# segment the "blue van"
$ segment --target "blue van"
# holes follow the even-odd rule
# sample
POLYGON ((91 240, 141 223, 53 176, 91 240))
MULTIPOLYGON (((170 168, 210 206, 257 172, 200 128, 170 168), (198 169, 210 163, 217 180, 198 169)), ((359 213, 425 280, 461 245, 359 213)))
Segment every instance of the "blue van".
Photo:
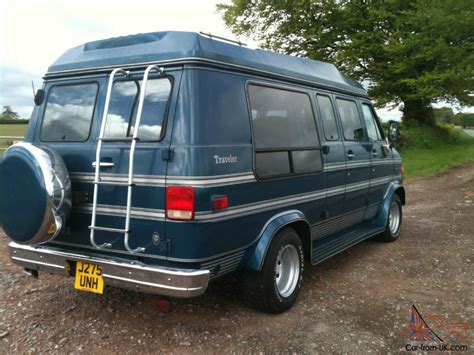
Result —
POLYGON ((35 96, 35 106, 24 142, 8 148, 0 163, 0 224, 11 240, 9 247, 12 260, 35 277, 39 271, 74 277, 74 288, 102 294, 107 285, 167 296, 184 298, 202 295, 212 280, 240 271, 247 285, 245 292, 253 304, 268 312, 281 313, 293 305, 302 286, 304 268, 307 263, 316 264, 372 236, 389 243, 399 237, 405 196, 400 155, 388 141, 396 141, 399 133, 397 124, 391 124, 387 139, 365 90, 330 64, 261 50, 250 49, 197 33, 179 32, 155 32, 90 42, 67 51, 47 71, 43 88, 35 96))

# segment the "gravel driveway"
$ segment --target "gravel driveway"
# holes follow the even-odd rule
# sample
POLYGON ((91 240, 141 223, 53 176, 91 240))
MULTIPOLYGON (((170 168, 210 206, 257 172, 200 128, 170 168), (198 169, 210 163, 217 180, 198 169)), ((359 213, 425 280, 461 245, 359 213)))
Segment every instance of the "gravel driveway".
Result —
MULTIPOLYGON (((397 242, 389 244, 368 240, 314 267, 307 267, 304 275, 305 283, 296 306, 283 315, 266 315, 252 309, 242 302, 238 279, 231 278, 212 284, 206 295, 190 300, 173 300, 170 313, 160 312, 156 305, 156 297, 118 289, 110 289, 103 297, 73 290, 73 280, 49 275, 40 275, 40 279, 30 279, 9 261, 6 250, 7 238, 0 233, 0 353, 23 352, 109 352, 132 353, 171 352, 185 353, 198 352, 308 352, 334 352, 383 353, 404 351, 407 342, 405 334, 410 317, 410 309, 413 303, 423 315, 437 315, 445 322, 465 323, 472 328, 474 324, 474 269, 474 164, 468 164, 435 177, 413 179, 406 182, 407 196, 402 234, 397 242)), ((466 343, 472 346, 472 330, 466 343)))

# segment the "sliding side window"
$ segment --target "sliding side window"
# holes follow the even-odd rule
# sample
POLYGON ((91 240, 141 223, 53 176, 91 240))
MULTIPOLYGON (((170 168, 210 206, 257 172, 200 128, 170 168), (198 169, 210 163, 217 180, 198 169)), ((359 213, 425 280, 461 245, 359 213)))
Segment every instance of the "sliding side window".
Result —
POLYGON ((339 138, 338 130, 335 117, 334 111, 332 106, 331 99, 327 96, 317 94, 317 100, 321 114, 325 136, 326 140, 331 141, 337 141, 339 138))
MULTIPOLYGON (((132 136, 135 123, 139 100, 140 91, 142 86, 142 80, 128 80, 124 81, 116 81, 113 86, 109 111, 106 120, 105 137, 110 137, 119 138, 132 136)), ((165 78, 149 79, 147 83, 141 119, 138 134, 140 141, 156 141, 160 140, 162 133, 162 128, 168 105, 171 89, 171 83, 169 79, 165 78)))
POLYGON ((305 93, 298 92, 257 85, 249 85, 248 89, 256 158, 256 173, 261 179, 318 172, 322 170, 322 164, 319 140, 309 96, 305 93))
POLYGON ((339 112, 344 133, 345 140, 350 141, 364 141, 364 133, 361 119, 355 102, 353 101, 341 99, 337 99, 337 105, 339 112))

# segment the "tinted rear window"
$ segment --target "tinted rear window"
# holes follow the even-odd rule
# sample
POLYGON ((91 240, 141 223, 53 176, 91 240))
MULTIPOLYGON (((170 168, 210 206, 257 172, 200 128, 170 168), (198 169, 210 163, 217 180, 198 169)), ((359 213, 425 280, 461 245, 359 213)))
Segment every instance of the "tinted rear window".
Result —
POLYGON ((54 86, 50 89, 47 100, 40 136, 41 141, 86 141, 89 135, 96 101, 98 87, 98 83, 89 83, 85 84, 81 84, 54 86))
MULTIPOLYGON (((106 137, 126 137, 132 135, 135 123, 139 97, 142 84, 142 80, 116 81, 113 86, 110 105, 106 123, 105 134, 106 137)), ((148 79, 138 135, 141 141, 156 141, 160 139, 162 131, 162 127, 168 103, 171 90, 171 83, 169 79, 166 78, 148 79)))

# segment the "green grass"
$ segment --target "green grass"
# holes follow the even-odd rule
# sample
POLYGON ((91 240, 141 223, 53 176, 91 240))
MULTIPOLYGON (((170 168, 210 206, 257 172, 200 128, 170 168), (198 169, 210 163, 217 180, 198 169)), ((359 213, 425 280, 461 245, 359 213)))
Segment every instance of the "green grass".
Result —
MULTIPOLYGON (((23 137, 26 131, 27 125, 11 124, 0 124, 0 136, 19 136, 23 137)), ((8 140, 0 138, 0 154, 2 154, 5 149, 8 148, 7 141, 13 141, 12 139, 8 139, 8 140)))
POLYGON ((469 161, 474 161, 474 138, 464 133, 461 128, 450 126, 441 126, 436 127, 413 127, 402 129, 401 145, 400 152, 402 156, 405 169, 405 177, 411 177, 428 176, 436 174, 457 166, 469 161))

